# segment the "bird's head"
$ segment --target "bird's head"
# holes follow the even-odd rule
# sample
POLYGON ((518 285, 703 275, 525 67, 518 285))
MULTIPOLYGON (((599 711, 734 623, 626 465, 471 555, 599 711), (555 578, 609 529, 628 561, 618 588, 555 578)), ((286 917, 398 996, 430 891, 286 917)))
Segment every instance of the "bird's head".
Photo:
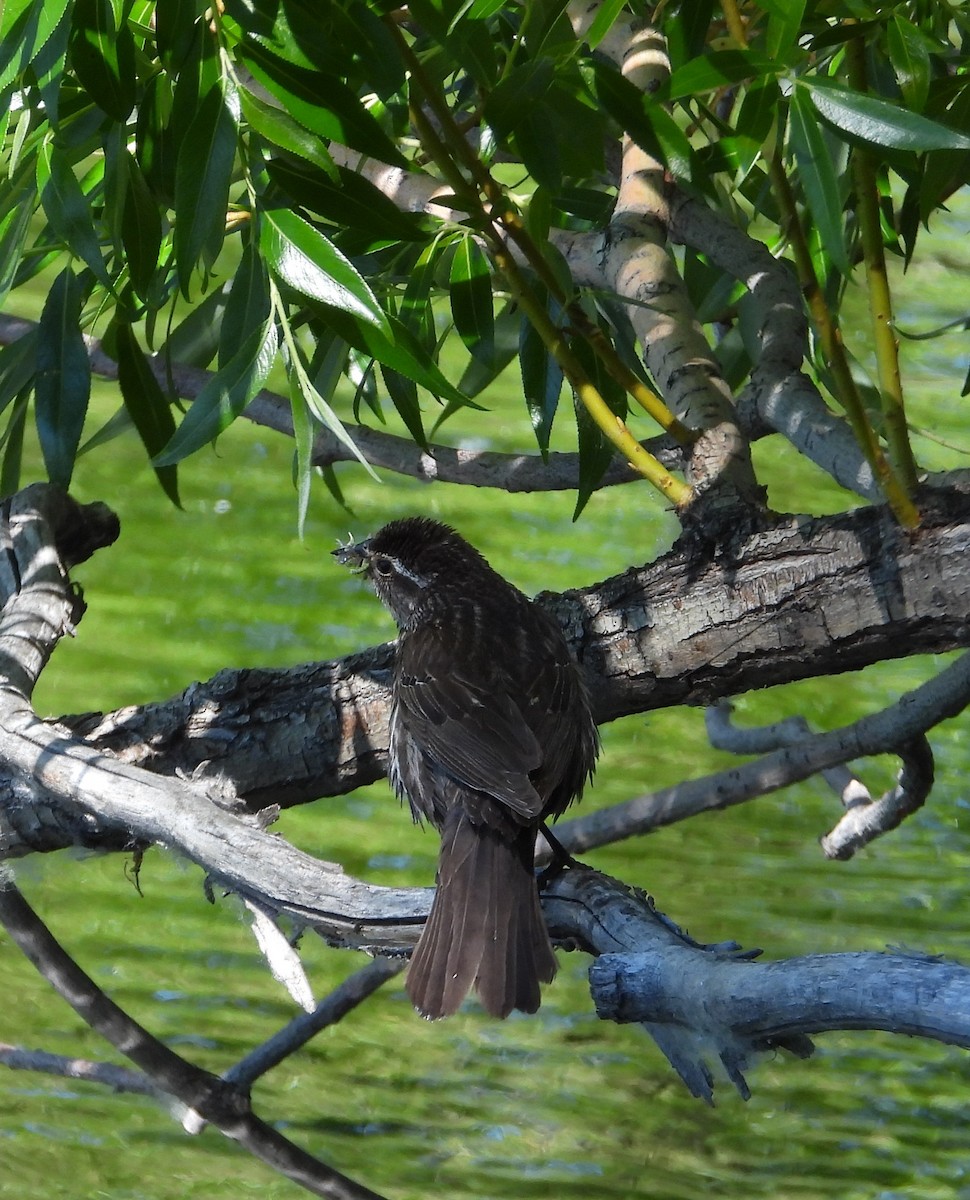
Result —
POLYGON ((410 623, 417 609, 432 592, 435 583, 443 576, 450 581, 459 580, 469 571, 486 565, 475 549, 447 525, 428 518, 410 517, 390 522, 369 538, 337 548, 332 553, 339 562, 369 579, 382 602, 387 606, 402 630, 410 623))

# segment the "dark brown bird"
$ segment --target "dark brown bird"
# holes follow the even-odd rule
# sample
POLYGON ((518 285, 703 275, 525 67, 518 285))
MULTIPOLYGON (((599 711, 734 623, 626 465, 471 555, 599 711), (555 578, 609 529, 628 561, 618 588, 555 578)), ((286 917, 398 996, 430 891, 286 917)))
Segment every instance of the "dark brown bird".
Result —
POLYGON ((514 1008, 533 1013, 540 1005, 540 983, 552 981, 557 965, 540 905, 533 863, 537 832, 546 819, 558 816, 580 794, 594 767, 599 742, 584 685, 557 622, 490 567, 477 550, 446 525, 422 517, 392 521, 369 539, 333 552, 341 562, 366 573, 400 629, 392 685, 388 774, 397 793, 408 798, 415 820, 429 819, 442 835, 436 894, 428 920, 412 956, 406 987, 415 1009, 432 1020, 455 1012, 473 986, 490 1014, 505 1018, 514 1008))

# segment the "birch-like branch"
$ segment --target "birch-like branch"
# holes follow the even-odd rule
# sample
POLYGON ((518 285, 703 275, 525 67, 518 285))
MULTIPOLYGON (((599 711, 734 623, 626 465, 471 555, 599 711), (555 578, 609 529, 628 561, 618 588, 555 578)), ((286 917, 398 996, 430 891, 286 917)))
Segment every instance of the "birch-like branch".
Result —
MULTIPOLYGON (((608 285, 624 300, 633 302, 628 314, 643 349, 645 362, 668 406, 686 427, 702 431, 689 454, 687 478, 700 494, 716 486, 719 495, 729 502, 739 500, 756 505, 760 500, 746 440, 738 427, 730 390, 697 319, 682 278, 666 246, 670 218, 664 167, 625 135, 617 200, 605 240, 602 266, 608 285)), ((646 94, 656 91, 669 79, 670 67, 665 40, 658 29, 633 27, 620 64, 624 77, 646 94)))

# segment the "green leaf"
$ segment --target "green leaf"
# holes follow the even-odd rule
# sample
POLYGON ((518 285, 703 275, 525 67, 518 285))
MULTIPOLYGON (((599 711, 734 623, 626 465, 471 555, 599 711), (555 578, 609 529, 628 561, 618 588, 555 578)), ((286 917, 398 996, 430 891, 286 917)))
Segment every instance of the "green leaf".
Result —
POLYGON ((74 0, 74 36, 71 52, 71 63, 81 85, 104 112, 118 121, 125 121, 134 106, 136 90, 134 38, 126 22, 117 28, 113 4, 108 0, 74 0))
MULTIPOLYGON (((162 391, 147 359, 138 343, 130 324, 120 321, 115 329, 119 384, 126 409, 150 458, 160 453, 174 435, 176 427, 171 404, 162 391)), ((178 490, 177 469, 173 466, 155 466, 155 473, 162 488, 175 506, 181 507, 178 490)))
POLYGON ((220 369, 229 362, 239 347, 258 329, 263 327, 271 312, 271 303, 268 274, 265 264, 251 242, 246 247, 230 288, 219 337, 219 365, 220 369))
POLYGON ((691 161, 692 151, 687 137, 666 110, 649 99, 611 64, 599 61, 594 63, 592 79, 594 93, 598 101, 609 114, 642 148, 662 161, 679 177, 689 179, 692 173, 691 161))
POLYGON ((416 386, 412 380, 383 365, 381 370, 389 396, 413 439, 421 448, 427 450, 428 446, 427 438, 423 425, 421 409, 416 386))
POLYGON ((265 382, 277 353, 278 339, 275 323, 269 319, 263 327, 250 336, 224 368, 213 375, 201 390, 168 443, 153 459, 153 466, 160 468, 174 465, 216 438, 240 415, 265 382))
POLYGON ((356 321, 338 310, 329 310, 321 314, 324 321, 350 346, 413 381, 436 396, 452 403, 474 407, 465 395, 449 381, 429 354, 409 330, 394 316, 387 316, 388 335, 369 324, 356 321))
POLYGON ((297 380, 292 373, 290 379, 289 394, 294 435, 295 453, 294 467, 298 504, 298 537, 303 540, 309 503, 313 464, 312 454, 314 429, 308 405, 297 380))
POLYGON ((423 219, 416 214, 404 212, 372 183, 357 172, 343 167, 333 169, 332 176, 315 168, 283 159, 272 159, 268 164, 269 176, 299 205, 312 211, 344 229, 362 232, 367 246, 388 241, 423 240, 425 236, 423 219))
POLYGON ((41 145, 37 162, 37 187, 45 213, 55 234, 60 238, 69 252, 81 258, 105 287, 111 290, 112 285, 104 262, 89 203, 63 151, 48 140, 41 145))
POLYGON ((488 259, 475 237, 468 234, 457 246, 450 269, 450 303, 455 326, 465 346, 472 355, 488 360, 494 352, 494 321, 492 288, 488 259))
POLYGON ((277 277, 302 295, 346 312, 380 329, 387 330, 387 319, 367 284, 352 265, 329 240, 307 222, 289 210, 278 208, 263 211, 260 215, 260 248, 270 268, 277 277))
POLYGON ((625 6, 624 0, 605 0, 595 12, 595 16, 586 33, 584 39, 589 45, 594 50, 609 32, 620 13, 625 6))
POLYGON ((487 97, 484 109, 485 120, 500 138, 507 138, 547 92, 553 83, 554 75, 554 66, 549 60, 541 59, 526 63, 513 69, 492 91, 487 97))
POLYGON ((175 226, 174 243, 179 281, 182 292, 187 295, 192 273, 201 257, 209 268, 220 251, 224 238, 231 174, 236 152, 236 128, 234 120, 226 105, 220 88, 214 86, 205 96, 181 142, 175 175, 175 226))
POLYGON ((201 22, 200 5, 198 0, 165 0, 154 5, 155 40, 160 59, 168 72, 174 75, 180 71, 198 35, 201 22))
POLYGON ((886 29, 888 54, 896 79, 907 105, 913 110, 922 111, 926 103, 930 85, 931 67, 929 51, 924 34, 904 16, 897 12, 887 24, 886 29))
POLYGON ((43 49, 60 24, 72 0, 28 0, 20 3, 9 3, 0 7, 0 94, 17 79, 43 49))
MULTIPOLYGON (((31 65, 45 113, 52 129, 59 130, 60 89, 64 78, 66 57, 71 33, 71 10, 67 8, 47 40, 38 48, 31 65)), ((24 109, 25 116, 30 109, 24 109)))
POLYGON ((24 195, 22 201, 11 208, 0 220, 0 307, 1 309, 14 282, 21 264, 24 248, 33 217, 32 196, 24 195))
POLYGON ((842 213, 843 203, 839 181, 830 151, 816 117, 814 108, 807 93, 801 89, 796 89, 791 97, 790 112, 791 143, 798 169, 798 179, 804 191, 807 202, 824 247, 839 271, 847 276, 850 269, 844 238, 842 213))
MULTIPOLYGON (((575 399, 579 460, 579 478, 573 520, 578 518, 613 458, 613 447, 581 403, 575 399)), ((613 413, 622 418, 627 417, 626 392, 606 373, 602 362, 585 339, 575 337, 570 344, 590 378, 613 413)))
POLYGON ((124 150, 123 155, 127 180, 121 223, 121 235, 133 287, 143 299, 146 295, 157 267, 162 238, 161 215, 141 170, 133 156, 124 150))
POLYGON ((38 330, 33 328, 10 344, 0 349, 0 412, 6 409, 16 397, 30 387, 34 379, 36 367, 36 350, 38 339, 38 330))
POLYGON ((760 5, 768 14, 768 23, 765 43, 768 54, 773 58, 784 55, 793 46, 797 44, 806 5, 804 0, 760 0, 760 5))
POLYGON ((345 16, 352 27, 352 39, 366 75, 378 96, 383 100, 387 100, 404 86, 406 77, 404 67, 395 39, 383 21, 361 0, 348 5, 345 16))
POLYGON ((848 90, 837 85, 802 79, 795 86, 807 89, 820 116, 838 132, 871 145, 918 153, 940 149, 970 150, 970 138, 935 121, 904 109, 888 101, 848 90))
POLYGON ((333 140, 393 165, 407 167, 407 162, 352 90, 335 75, 306 69, 281 59, 256 42, 249 41, 241 50, 241 54, 253 75, 290 115, 312 132, 329 141, 333 140))
POLYGON ((238 92, 244 117, 252 129, 268 142, 287 152, 297 155, 318 167, 332 177, 336 178, 336 167, 323 141, 283 110, 261 99, 242 86, 238 92))
MULTIPOLYGON (((548 454, 551 431, 560 400, 563 381, 563 372, 530 323, 524 321, 521 327, 519 362, 524 396, 539 449, 544 459, 548 454)), ((551 315, 558 321, 559 313, 557 308, 551 315)))
POLYGON ((493 353, 487 359, 481 356, 471 357, 458 383, 460 391, 467 397, 474 397, 493 383, 498 376, 518 355, 522 318, 516 307, 510 301, 495 318, 495 327, 493 353))
POLYGON ((711 92, 746 79, 755 79, 780 72, 785 64, 754 50, 722 50, 711 52, 693 60, 676 70, 671 78, 667 98, 674 100, 711 92))
POLYGON ((61 272, 52 285, 40 317, 36 359, 35 416, 41 448, 50 481, 66 490, 69 488, 90 396, 91 376, 88 354, 79 325, 84 292, 74 273, 69 266, 61 272))

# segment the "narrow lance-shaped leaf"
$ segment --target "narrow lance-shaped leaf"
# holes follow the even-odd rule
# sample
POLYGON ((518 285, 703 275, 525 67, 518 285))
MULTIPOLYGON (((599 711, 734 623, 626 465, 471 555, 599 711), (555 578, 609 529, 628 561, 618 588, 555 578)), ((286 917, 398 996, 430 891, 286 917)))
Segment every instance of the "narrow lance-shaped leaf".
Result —
POLYGON ((0 92, 7 88, 45 46, 59 25, 72 0, 35 0, 29 3, 0 5, 0 92))
POLYGON ((127 181, 121 224, 121 235, 132 283, 139 295, 144 296, 150 284, 157 266, 162 237, 161 215, 138 164, 132 155, 125 151, 124 156, 127 181))
MULTIPOLYGON (((174 434, 176 427, 171 405, 161 389, 144 353, 138 343, 130 324, 123 322, 118 324, 115 333, 118 361, 118 379, 125 407, 151 459, 167 445, 174 434)), ((155 473, 162 488, 175 505, 180 507, 176 466, 155 466, 155 473)))
POLYGON ((970 150, 970 138, 935 121, 876 97, 859 93, 831 84, 802 79, 796 86, 808 89, 818 114, 839 132, 872 145, 918 153, 941 149, 970 150))
POLYGON ((346 257, 322 234, 307 222, 289 210, 280 208, 263 211, 260 216, 260 248, 273 273, 284 283, 305 296, 346 312, 387 332, 387 320, 370 288, 346 257))
POLYGON ((530 323, 524 321, 521 328, 519 361, 524 395, 539 448, 543 458, 547 457, 552 426, 560 399, 563 381, 563 372, 530 323))
POLYGON ((82 259, 100 282, 110 289, 111 283, 103 258, 89 203, 64 153, 50 141, 45 141, 39 151, 37 163, 37 186, 43 208, 52 228, 71 253, 82 259))
POLYGON ((152 461, 156 468, 174 465, 217 437, 238 417, 265 382, 278 349, 278 339, 275 323, 269 319, 263 327, 251 335, 228 364, 211 378, 197 396, 167 446, 152 461))
POLYGON ((243 114, 250 127, 271 144, 305 159, 336 178, 337 169, 322 139, 307 129, 287 113, 275 106, 264 101, 245 88, 240 88, 239 93, 243 114))
POLYGON ((466 236, 457 247, 450 269, 450 303, 455 326, 464 344, 471 354, 486 359, 491 358, 494 347, 494 321, 491 280, 487 258, 474 236, 466 236))
POLYGON ((41 448, 50 481, 65 489, 69 488, 90 396, 91 378, 89 359, 79 324, 84 294, 81 284, 69 266, 60 273, 51 287, 40 318, 36 360, 35 415, 41 448))
POLYGON ((222 320, 219 342, 219 368, 225 366, 248 337, 257 329, 262 327, 270 314, 271 306, 268 272, 254 245, 250 243, 246 247, 232 282, 222 320))
POLYGON ((201 257, 210 267, 221 248, 224 237, 231 174, 236 150, 236 127, 219 87, 209 89, 184 136, 179 150, 175 182, 175 250, 180 287, 186 295, 192 273, 201 257))
POLYGON ((913 109, 921 111, 925 105, 929 90, 931 73, 930 55, 924 34, 903 15, 896 13, 888 23, 886 29, 887 45, 890 62, 906 103, 913 109))
POLYGON ((816 117, 815 111, 808 94, 797 88, 791 97, 790 112, 791 143, 798 169, 798 178, 825 249, 841 273, 846 276, 850 269, 844 240, 841 191, 830 151, 816 117))
POLYGON ((71 55, 72 66, 82 86, 108 115, 119 121, 125 121, 135 104, 136 88, 134 39, 126 22, 116 26, 114 7, 109 0, 74 0, 74 36, 71 55))

